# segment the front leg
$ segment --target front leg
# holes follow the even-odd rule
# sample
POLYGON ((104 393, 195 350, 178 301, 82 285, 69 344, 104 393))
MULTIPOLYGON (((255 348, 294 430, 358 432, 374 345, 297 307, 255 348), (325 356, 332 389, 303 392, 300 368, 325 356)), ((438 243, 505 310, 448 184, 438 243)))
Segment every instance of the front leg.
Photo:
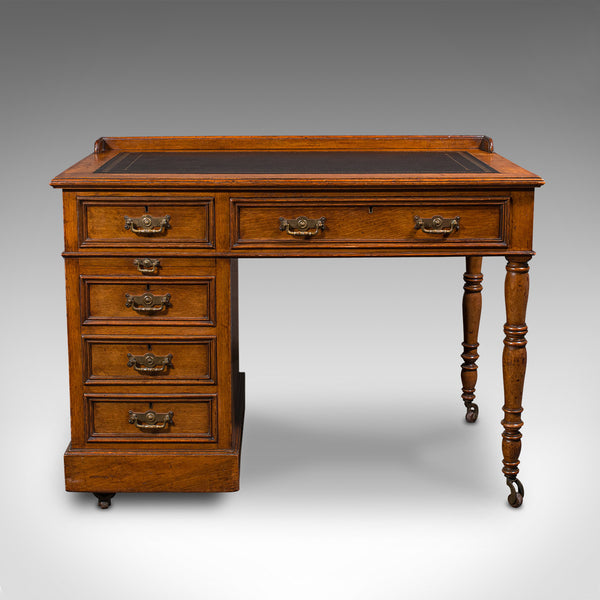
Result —
POLYGON ((482 257, 466 256, 466 271, 463 277, 465 282, 462 308, 463 316, 463 352, 461 356, 464 362, 461 366, 462 394, 462 399, 466 408, 465 418, 469 423, 473 423, 477 420, 479 409, 475 401, 475 389, 477 378, 477 366, 476 362, 479 357, 477 351, 478 345, 478 335, 482 302, 481 294, 483 276, 481 272, 482 257))
POLYGON ((507 256, 505 287, 505 297, 507 321, 504 327, 505 335, 503 357, 504 407, 503 405, 504 417, 502 423, 504 430, 502 434, 503 470, 507 484, 511 490, 508 501, 515 508, 522 504, 524 493, 523 486, 517 477, 519 470, 519 457, 521 449, 522 405, 522 397, 527 358, 526 347, 526 339, 527 327, 525 321, 529 287, 529 255, 507 256))

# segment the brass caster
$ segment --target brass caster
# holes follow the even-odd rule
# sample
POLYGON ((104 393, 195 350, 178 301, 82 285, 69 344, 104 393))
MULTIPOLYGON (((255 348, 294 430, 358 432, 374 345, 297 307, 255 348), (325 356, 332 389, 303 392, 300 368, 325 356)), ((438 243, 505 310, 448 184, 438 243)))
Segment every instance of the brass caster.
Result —
POLYGON ((465 418, 468 423, 473 423, 477 421, 479 410, 479 406, 475 403, 471 402, 465 405, 467 410, 465 418))
POLYGON ((98 506, 103 509, 108 509, 111 505, 111 498, 115 496, 115 493, 94 493, 98 500, 98 506))
POLYGON ((521 506, 523 502, 524 492, 524 488, 522 484, 518 478, 510 478, 506 477, 506 483, 509 487, 511 491, 510 495, 508 497, 508 502, 513 508, 517 508, 521 506))

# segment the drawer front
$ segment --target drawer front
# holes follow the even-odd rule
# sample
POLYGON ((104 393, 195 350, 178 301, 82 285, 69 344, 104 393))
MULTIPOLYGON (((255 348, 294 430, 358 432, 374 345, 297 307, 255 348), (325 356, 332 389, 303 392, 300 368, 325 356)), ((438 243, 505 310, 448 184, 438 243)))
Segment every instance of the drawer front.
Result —
POLYGON ((119 196, 78 196, 80 219, 80 247, 157 247, 182 246, 204 248, 214 248, 214 198, 188 198, 177 196, 127 198, 119 196))
POLYGON ((433 247, 442 245, 485 246, 495 247, 508 245, 508 198, 470 198, 466 200, 451 198, 392 199, 379 197, 370 199, 357 199, 331 198, 296 201, 292 198, 271 199, 264 201, 258 198, 232 198, 232 242, 234 248, 264 247, 305 249, 311 247, 332 248, 365 246, 384 247, 408 246, 417 247, 433 247), (303 224, 299 217, 307 217, 303 224), (434 217, 441 217, 441 222, 434 217))
POLYGON ((112 257, 100 256, 85 256, 78 259, 81 273, 87 275, 122 276, 136 276, 150 282, 158 277, 181 276, 214 275, 216 263, 215 259, 209 258, 203 259, 166 256, 152 252, 140 253, 129 256, 112 257))
POLYGON ((134 385, 186 384, 200 384, 211 385, 216 383, 216 337, 154 338, 120 338, 93 336, 83 336, 84 348, 85 384, 120 384, 124 383, 134 385))
POLYGON ((157 395, 125 394, 121 395, 93 394, 86 394, 87 422, 88 442, 211 442, 216 440, 217 395, 157 395))
POLYGON ((148 279, 127 277, 115 278, 82 275, 81 280, 82 316, 84 324, 152 324, 171 325, 186 324, 211 326, 215 324, 215 277, 179 278, 154 277, 149 283, 148 279))

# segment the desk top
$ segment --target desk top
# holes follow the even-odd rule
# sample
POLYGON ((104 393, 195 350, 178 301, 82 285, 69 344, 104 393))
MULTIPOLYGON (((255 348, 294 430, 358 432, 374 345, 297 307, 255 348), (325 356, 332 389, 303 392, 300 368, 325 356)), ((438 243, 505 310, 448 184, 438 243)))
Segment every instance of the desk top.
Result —
POLYGON ((544 184, 541 178, 494 153, 492 140, 486 136, 291 136, 285 137, 256 136, 252 137, 167 137, 101 138, 95 143, 94 152, 56 177, 51 183, 54 187, 133 187, 153 185, 175 187, 279 187, 283 186, 322 187, 367 186, 371 187, 452 186, 491 186, 532 187, 544 184))

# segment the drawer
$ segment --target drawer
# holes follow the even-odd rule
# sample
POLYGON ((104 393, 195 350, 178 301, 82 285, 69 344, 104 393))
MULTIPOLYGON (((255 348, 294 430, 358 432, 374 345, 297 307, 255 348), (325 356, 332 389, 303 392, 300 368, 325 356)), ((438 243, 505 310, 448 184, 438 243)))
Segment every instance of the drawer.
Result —
POLYGON ((379 248, 402 246, 421 247, 432 247, 444 245, 477 246, 508 246, 508 198, 471 198, 435 197, 428 198, 329 198, 296 200, 292 198, 232 198, 232 243, 234 248, 310 248, 348 248, 372 245, 379 248))
POLYGON ((93 276, 81 275, 82 316, 83 324, 147 324, 176 325, 183 324, 213 326, 215 322, 215 276, 178 278, 155 277, 151 279, 140 277, 105 278, 101 276, 93 276))
POLYGON ((130 197, 120 196, 91 196, 78 194, 80 222, 80 247, 159 247, 180 246, 200 248, 214 248, 214 201, 212 197, 153 196, 130 197))
POLYGON ((79 258, 79 266, 81 274, 90 275, 121 276, 128 275, 142 277, 146 280, 150 280, 159 276, 214 275, 216 262, 213 258, 200 259, 169 256, 164 256, 151 251, 130 256, 111 257, 101 256, 87 256, 79 258))
POLYGON ((115 384, 150 385, 173 384, 201 384, 210 385, 216 383, 216 337, 200 337, 171 338, 163 337, 150 338, 132 337, 124 338, 93 336, 83 336, 85 384, 115 384))
POLYGON ((210 442, 216 440, 217 395, 166 395, 118 394, 113 395, 101 394, 85 394, 85 400, 88 438, 89 442, 210 442))

